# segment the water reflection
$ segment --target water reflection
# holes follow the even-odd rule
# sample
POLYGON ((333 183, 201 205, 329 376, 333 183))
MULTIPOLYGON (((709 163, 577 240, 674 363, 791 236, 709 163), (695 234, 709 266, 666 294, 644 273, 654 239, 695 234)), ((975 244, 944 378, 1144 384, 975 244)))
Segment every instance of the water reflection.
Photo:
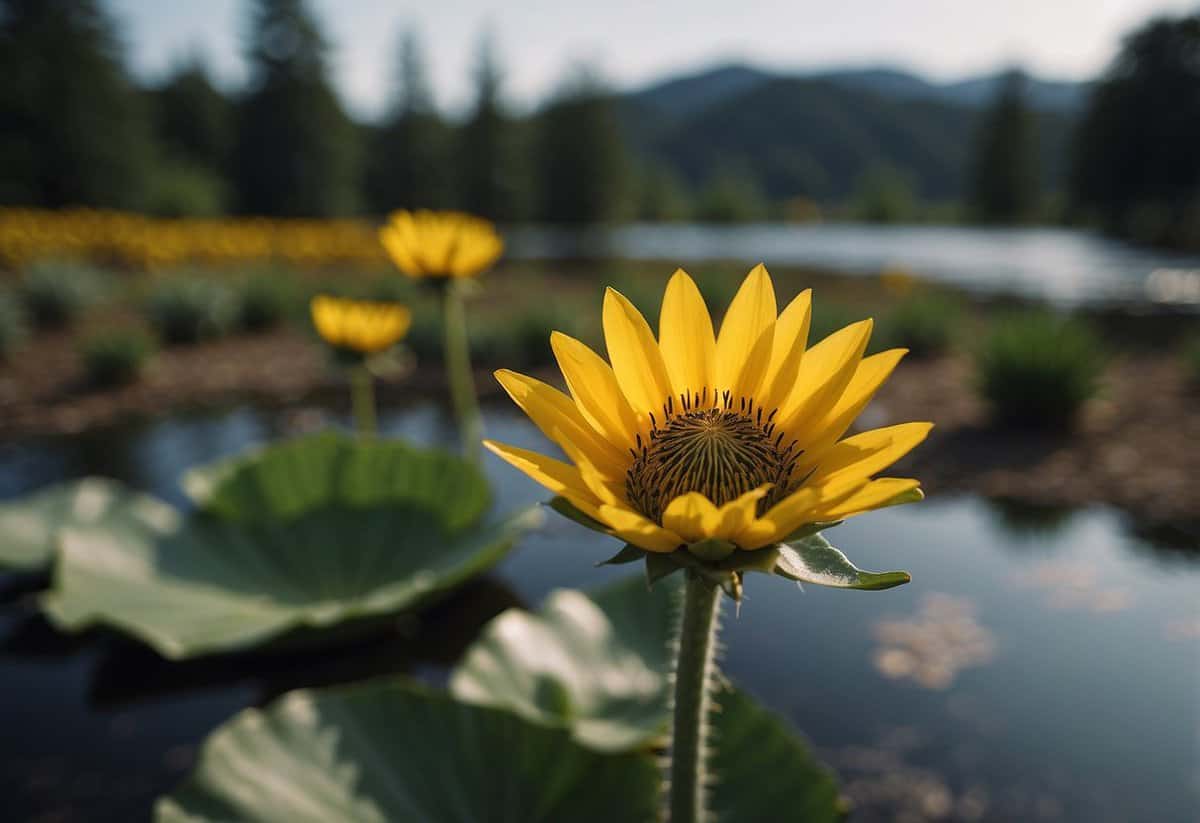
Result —
MULTIPOLYGON (((859 821, 1026 820, 1193 820, 1200 811, 1194 731, 1199 721, 1200 553, 1157 552, 1114 511, 1093 509, 1020 519, 1017 533, 992 504, 970 497, 937 497, 918 506, 890 509, 847 522, 828 535, 866 568, 908 568, 914 583, 883 593, 829 591, 761 578, 749 580, 742 615, 725 620, 725 672, 805 732, 840 772, 859 821)), ((287 688, 402 670, 438 683, 484 621, 510 604, 537 604, 553 587, 594 585, 632 572, 627 568, 593 566, 612 553, 611 540, 554 517, 497 568, 494 577, 442 604, 419 628, 401 623, 388 633, 337 651, 166 664, 130 641, 104 634, 66 639, 45 627, 18 589, 0 611, 0 675, 9 712, 0 752, 0 785, 13 820, 55 815, 64 820, 144 818, 151 799, 179 779, 205 733, 237 710, 287 688)), ((223 414, 175 418, 138 429, 0 447, 0 495, 11 495, 69 476, 101 471, 178 502, 177 476, 189 463, 215 458, 279 435, 345 421, 320 409, 273 413, 242 409, 223 414)), ((385 413, 383 430, 423 442, 456 443, 447 415, 432 405, 385 413)), ((544 496, 537 485, 489 455, 485 468, 494 481, 498 507, 510 508, 544 496)), ((524 418, 504 411, 487 415, 488 436, 536 450, 547 446, 524 418)))

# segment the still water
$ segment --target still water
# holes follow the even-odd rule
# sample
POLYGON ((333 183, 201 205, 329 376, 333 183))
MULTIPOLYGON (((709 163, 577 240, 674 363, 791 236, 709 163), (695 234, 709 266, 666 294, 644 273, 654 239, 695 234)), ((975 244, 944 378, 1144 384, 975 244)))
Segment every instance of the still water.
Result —
POLYGON ((864 224, 772 224, 727 225, 635 224, 582 234, 546 228, 515 228, 509 239, 509 256, 532 259, 582 256, 698 262, 718 259, 822 267, 853 274, 876 274, 884 268, 897 268, 977 292, 1013 294, 1068 305, 1095 304, 1115 301, 1139 303, 1164 302, 1194 307, 1200 303, 1200 256, 1135 247, 1085 231, 1053 228, 988 229, 951 226, 883 226, 864 224))
MULTIPOLYGON (((1014 512, 970 496, 877 512, 839 527, 829 535, 866 569, 906 568, 915 582, 884 593, 836 592, 763 578, 750 579, 741 615, 726 614, 724 671, 805 732, 826 761, 838 769, 859 821, 1193 821, 1200 818, 1200 665, 1200 554, 1158 548, 1131 535, 1119 514, 1102 508, 1070 512, 1014 512)), ((288 689, 402 670, 437 683, 485 621, 509 605, 535 606, 554 587, 591 585, 629 573, 628 568, 593 568, 614 550, 611 541, 552 516, 489 577, 438 608, 421 629, 337 652, 168 664, 131 642, 112 636, 63 638, 45 627, 15 581, 0 579, 0 788, 5 820, 82 821, 147 819, 152 799, 187 774, 199 740, 233 712, 288 689)), ((186 502, 175 481, 187 466, 329 420, 320 411, 286 415, 245 408, 76 438, 0 445, 0 499, 50 482, 91 473, 108 474, 180 504, 186 502)), ((384 429, 420 442, 451 444, 455 436, 443 411, 428 405, 384 416, 384 429)), ((532 482, 488 456, 500 506, 515 506, 544 496, 532 482)), ((488 414, 488 435, 527 447, 546 447, 524 419, 499 409, 488 414)))

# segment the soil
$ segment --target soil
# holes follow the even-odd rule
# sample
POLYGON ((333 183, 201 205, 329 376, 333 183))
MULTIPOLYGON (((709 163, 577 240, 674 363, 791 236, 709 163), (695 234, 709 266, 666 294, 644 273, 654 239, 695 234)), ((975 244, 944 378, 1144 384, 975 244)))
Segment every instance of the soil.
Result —
MULTIPOLYGON (((928 494, 967 491, 1038 507, 1063 507, 1102 503, 1128 510, 1141 525, 1193 549, 1200 547, 1200 400, 1174 357, 1143 354, 1116 361, 1106 373, 1104 394, 1086 407, 1075 430, 1067 432, 1004 429, 990 425, 986 411, 972 390, 971 362, 961 357, 905 360, 858 423, 864 428, 911 420, 933 420, 937 425, 929 441, 889 473, 920 478, 928 494)), ((80 368, 75 340, 67 333, 40 335, 7 363, 0 363, 0 440, 47 434, 66 435, 183 410, 247 402, 276 406, 344 402, 344 387, 321 346, 310 337, 287 328, 259 335, 237 337, 161 350, 137 383, 110 390, 90 389, 80 368)), ((379 384, 381 401, 443 392, 440 368, 429 364, 379 384)), ((480 369, 477 384, 486 398, 501 397, 488 369, 480 369)), ((547 368, 542 378, 555 382, 554 372, 547 368)))

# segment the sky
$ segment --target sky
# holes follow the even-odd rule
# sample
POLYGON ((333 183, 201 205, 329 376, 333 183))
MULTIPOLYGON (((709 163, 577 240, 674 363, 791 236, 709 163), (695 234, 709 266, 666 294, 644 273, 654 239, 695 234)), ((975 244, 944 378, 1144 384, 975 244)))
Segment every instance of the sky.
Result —
MULTIPOLYGON (((571 64, 589 64, 619 88, 629 88, 721 62, 741 61, 766 68, 801 71, 821 68, 889 64, 941 80, 951 80, 1015 64, 1052 79, 1087 79, 1099 73, 1117 51, 1122 35, 1156 13, 1182 13, 1200 7, 1200 0, 741 0, 608 0, 584 3, 570 0, 443 0, 417 4, 385 0, 308 0, 332 43, 334 80, 353 113, 366 118, 381 112, 388 96, 397 39, 402 31, 414 27, 423 41, 429 75, 439 103, 453 113, 470 101, 472 69, 481 32, 490 27, 498 44, 509 102, 529 108, 553 92, 571 64)), ((222 83, 235 88, 244 76, 242 55, 247 29, 249 0, 106 0, 124 29, 133 69, 147 80, 161 77, 181 54, 199 50, 222 83)))

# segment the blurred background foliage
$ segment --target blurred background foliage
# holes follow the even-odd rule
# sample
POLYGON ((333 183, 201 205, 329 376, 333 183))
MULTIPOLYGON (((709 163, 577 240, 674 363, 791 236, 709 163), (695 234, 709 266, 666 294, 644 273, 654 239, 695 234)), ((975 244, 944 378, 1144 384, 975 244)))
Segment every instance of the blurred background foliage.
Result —
POLYGON ((71 206, 130 210, 165 216, 212 217, 229 214, 293 217, 377 216, 395 207, 462 208, 496 220, 587 224, 631 219, 729 222, 826 216, 877 222, 970 220, 990 224, 1070 221, 1143 242, 1195 249, 1200 242, 1200 66, 1200 15, 1154 19, 1131 33, 1108 70, 1093 83, 1055 83, 1010 70, 954 84, 934 84, 903 72, 880 68, 791 75, 727 64, 624 93, 614 89, 588 64, 568 68, 556 94, 529 112, 508 106, 498 45, 488 29, 478 39, 472 104, 453 117, 440 110, 431 91, 420 34, 412 28, 397 35, 390 106, 378 122, 357 122, 347 113, 330 80, 331 49, 320 22, 303 0, 247 0, 249 77, 243 89, 218 88, 200 53, 182 54, 169 77, 149 89, 132 80, 118 28, 99 0, 0 0, 0 204, 52 208, 71 206))

